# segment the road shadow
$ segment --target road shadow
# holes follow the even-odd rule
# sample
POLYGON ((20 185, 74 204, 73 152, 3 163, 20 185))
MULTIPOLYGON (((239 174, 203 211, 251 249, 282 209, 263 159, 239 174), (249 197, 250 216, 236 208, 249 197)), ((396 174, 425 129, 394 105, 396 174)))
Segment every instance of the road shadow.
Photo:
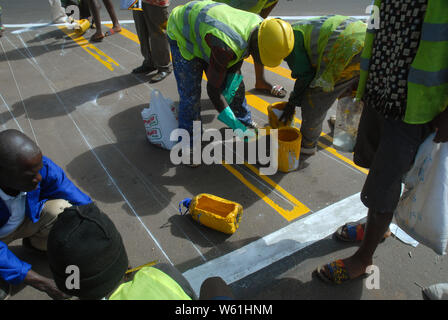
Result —
MULTIPOLYGON (((235 282, 231 286, 235 294, 239 299, 256 300, 356 300, 360 299, 363 289, 363 279, 357 279, 338 286, 325 283, 312 273, 318 265, 322 265, 342 256, 354 250, 355 244, 337 242, 331 237, 327 237, 308 246, 240 280, 235 282)), ((284 240, 275 245, 281 247, 291 245, 292 240, 284 240)))
POLYGON ((126 74, 77 86, 57 92, 57 96, 53 93, 48 94, 36 95, 15 103, 11 107, 11 112, 7 111, 0 114, 0 118, 3 124, 15 117, 20 117, 26 113, 29 118, 35 120, 52 118, 66 115, 74 111, 78 107, 88 102, 105 107, 122 99, 123 95, 122 91, 138 85, 142 83, 141 79, 132 74, 126 74))

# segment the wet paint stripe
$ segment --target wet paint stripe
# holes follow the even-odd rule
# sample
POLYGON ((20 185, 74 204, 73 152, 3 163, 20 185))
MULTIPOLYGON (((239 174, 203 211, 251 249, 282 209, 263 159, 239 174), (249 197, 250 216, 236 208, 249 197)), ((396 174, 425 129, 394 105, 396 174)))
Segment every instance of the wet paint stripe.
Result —
MULTIPOLYGON (((276 203, 265 194, 258 188, 251 183, 237 170, 232 166, 224 162, 223 161, 223 166, 239 180, 247 187, 261 198, 264 202, 270 206, 284 218, 288 221, 291 221, 309 212, 311 210, 301 203, 291 195, 272 181, 272 186, 289 200, 295 204, 292 210, 287 210, 283 208, 276 203)), ((257 174, 264 179, 258 172, 254 171, 257 174)))
POLYGON ((278 261, 295 253, 331 235, 342 225, 351 221, 357 221, 366 217, 367 213, 367 209, 360 200, 360 194, 358 193, 292 223, 247 245, 222 256, 186 271, 183 274, 189 282, 194 290, 198 293, 204 280, 212 276, 220 276, 227 284, 231 284, 267 267, 278 261))
MULTIPOLYGON (((319 141, 318 142, 318 146, 323 149, 327 151, 339 159, 353 167, 364 174, 368 174, 368 170, 364 168, 358 166, 350 159, 338 153, 337 150, 319 141)), ((253 94, 249 92, 246 92, 246 98, 249 105, 253 107, 260 112, 266 115, 268 114, 267 109, 269 103, 253 94)), ((321 132, 321 136, 332 144, 332 138, 325 134, 326 133, 321 132)), ((295 122, 301 123, 301 120, 295 117, 295 122)))
MULTIPOLYGON (((369 174, 367 169, 357 166, 353 161, 342 155, 337 152, 337 150, 319 141, 318 146, 332 154, 334 156, 365 174, 369 174)), ((249 92, 246 92, 246 97, 248 104, 267 116, 267 108, 269 103, 262 99, 249 92)), ((290 77, 291 71, 285 68, 278 67, 276 68, 267 68, 272 71, 288 79, 295 80, 290 77)), ((126 37, 135 42, 139 43, 138 38, 135 34, 123 28, 121 34, 126 37)), ((326 134, 322 132, 321 135, 322 137, 331 143, 334 142, 332 138, 326 134)), ((250 57, 246 59, 249 63, 253 63, 253 59, 250 57)), ((299 123, 301 123, 301 120, 297 118, 294 119, 299 123)), ((204 72, 203 79, 207 80, 204 72)))
POLYGON ((120 65, 118 63, 98 48, 92 44, 86 39, 82 36, 80 36, 72 30, 70 30, 65 27, 59 26, 58 28, 66 34, 82 48, 100 62, 108 69, 113 72, 114 66, 117 67, 120 65))

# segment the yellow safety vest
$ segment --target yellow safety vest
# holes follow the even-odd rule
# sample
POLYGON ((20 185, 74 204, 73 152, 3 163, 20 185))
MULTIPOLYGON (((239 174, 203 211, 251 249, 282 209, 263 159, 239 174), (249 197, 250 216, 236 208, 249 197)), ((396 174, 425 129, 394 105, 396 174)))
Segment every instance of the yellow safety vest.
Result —
POLYGON ((248 55, 248 50, 250 37, 255 28, 261 23, 262 19, 258 15, 233 8, 225 4, 207 0, 205 1, 193 1, 181 6, 174 8, 168 20, 167 29, 167 33, 170 39, 177 41, 178 47, 184 59, 190 60, 196 57, 204 60, 208 63, 210 59, 210 49, 205 40, 206 34, 212 34, 224 42, 232 49, 237 57, 229 63, 228 68, 242 60, 248 55))

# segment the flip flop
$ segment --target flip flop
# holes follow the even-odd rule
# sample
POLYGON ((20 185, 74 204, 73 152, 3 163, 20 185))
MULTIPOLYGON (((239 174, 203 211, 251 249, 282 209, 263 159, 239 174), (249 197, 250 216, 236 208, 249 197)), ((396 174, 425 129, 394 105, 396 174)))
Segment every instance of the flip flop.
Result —
MULTIPOLYGON (((346 242, 350 242, 355 243, 360 242, 363 240, 365 231, 364 230, 364 224, 355 222, 349 222, 337 229, 337 230, 334 234, 337 239, 346 242)), ((389 236, 385 236, 380 242, 381 243, 385 241, 385 239, 389 236)))
POLYGON ((319 279, 323 280, 325 282, 331 284, 339 285, 351 281, 351 280, 365 278, 369 274, 365 273, 359 277, 352 279, 348 274, 348 272, 344 264, 343 260, 339 259, 319 267, 312 273, 317 275, 319 279), (325 272, 326 269, 329 272, 325 272))
POLYGON ((271 89, 270 94, 275 97, 280 98, 284 98, 286 96, 287 92, 284 88, 283 86, 279 85, 274 85, 271 89))
POLYGON ((105 36, 110 36, 116 33, 117 33, 121 32, 121 28, 120 31, 116 31, 112 29, 111 29, 105 32, 105 36))
POLYGON ((279 98, 283 98, 287 95, 287 91, 285 90, 283 86, 279 85, 273 85, 271 89, 257 88, 254 89, 260 92, 267 93, 268 93, 275 97, 279 98))

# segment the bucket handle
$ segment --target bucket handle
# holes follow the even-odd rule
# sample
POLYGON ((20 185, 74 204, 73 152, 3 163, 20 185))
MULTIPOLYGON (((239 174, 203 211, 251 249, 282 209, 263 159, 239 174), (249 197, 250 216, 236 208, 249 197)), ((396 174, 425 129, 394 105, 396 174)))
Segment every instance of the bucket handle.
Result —
POLYGON ((179 211, 181 215, 185 215, 189 212, 189 208, 192 200, 191 198, 186 198, 179 202, 179 211), (184 212, 182 212, 182 205, 188 209, 184 212))

